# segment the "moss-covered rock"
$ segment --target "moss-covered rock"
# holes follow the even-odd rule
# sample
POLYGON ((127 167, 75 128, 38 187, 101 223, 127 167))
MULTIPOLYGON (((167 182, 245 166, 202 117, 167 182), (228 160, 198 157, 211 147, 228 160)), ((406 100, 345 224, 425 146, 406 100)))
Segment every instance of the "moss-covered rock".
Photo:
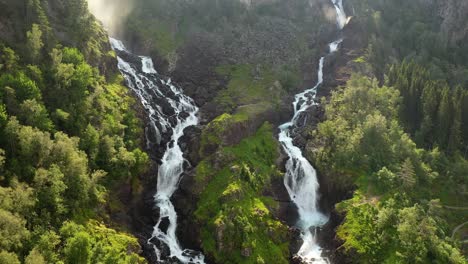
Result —
MULTIPOLYGON (((254 135, 246 138, 236 145, 223 147, 200 163, 196 168, 195 185, 200 193, 200 198, 195 215, 198 222, 203 224, 201 229, 202 245, 204 252, 219 263, 288 263, 289 253, 287 238, 288 234, 287 226, 274 217, 273 211, 278 208, 277 202, 270 197, 263 196, 264 191, 269 188, 272 177, 282 177, 274 163, 279 155, 279 145, 273 136, 271 124, 265 123, 254 135)), ((241 117, 237 116, 224 115, 216 119, 212 126, 223 130, 225 121, 241 117)))

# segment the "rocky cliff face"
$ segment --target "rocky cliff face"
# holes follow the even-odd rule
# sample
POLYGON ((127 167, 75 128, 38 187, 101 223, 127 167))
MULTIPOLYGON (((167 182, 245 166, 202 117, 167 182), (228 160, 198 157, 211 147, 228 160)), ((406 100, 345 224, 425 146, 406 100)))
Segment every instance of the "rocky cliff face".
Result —
MULTIPOLYGON (((200 107, 203 127, 188 129, 181 145, 192 166, 183 177, 173 200, 179 214, 178 236, 182 244, 191 248, 203 248, 212 259, 222 260, 223 256, 214 253, 222 251, 230 256, 238 254, 244 259, 251 258, 260 251, 250 244, 250 240, 235 239, 222 234, 227 229, 233 237, 242 234, 246 237, 262 236, 263 241, 272 241, 284 252, 280 255, 288 256, 287 246, 280 245, 279 241, 290 241, 291 252, 297 252, 298 234, 293 231, 284 232, 284 222, 293 225, 296 220, 296 211, 283 186, 283 176, 285 157, 280 148, 270 151, 275 141, 269 133, 276 135, 276 127, 287 120, 292 111, 292 95, 304 88, 316 84, 318 60, 326 51, 326 46, 336 34, 335 17, 329 17, 333 10, 330 0, 298 1, 248 1, 257 6, 264 5, 265 10, 246 14, 249 19, 237 24, 224 17, 220 25, 213 25, 215 30, 199 29, 191 31, 176 49, 177 61, 174 67, 170 67, 166 57, 158 53, 152 53, 150 45, 144 45, 142 52, 152 54, 156 65, 164 65, 156 70, 169 74, 200 107), (267 211, 255 205, 247 211, 247 219, 232 221, 227 218, 222 221, 215 221, 215 213, 210 208, 222 208, 227 215, 242 215, 231 208, 240 208, 236 203, 251 200, 267 200, 267 211), (265 64, 281 72, 292 70, 287 66, 296 66, 294 72, 299 78, 288 90, 280 76, 261 68, 265 64), (232 110, 226 111, 218 95, 225 93, 232 100, 232 110), (272 226, 270 231, 260 230, 248 231, 245 221, 256 224, 252 226, 272 226), (274 125, 267 129, 268 135, 257 134, 266 120, 274 125), (271 99, 278 91, 281 96, 272 103, 271 99), (281 236, 275 236, 274 229, 282 229, 281 236), (239 183, 243 190, 238 193, 234 183, 239 183), (256 181, 262 181, 264 186, 256 187, 256 181), (234 71, 225 65, 237 65, 234 71), (264 155, 266 160, 256 160, 264 155), (229 70, 224 74, 220 68, 229 70), (258 213, 263 219, 256 219, 258 213), (242 252, 236 252, 242 245, 242 252)), ((328 90, 344 82, 349 75, 343 68, 348 59, 356 56, 351 50, 359 45, 351 41, 344 43, 345 60, 330 58, 326 66, 327 74, 332 71, 334 77, 326 79, 326 84, 320 91, 320 96, 329 94, 328 90)), ((131 31, 129 42, 135 47, 142 43, 156 43, 131 31)), ((310 111, 311 126, 316 125, 321 120, 320 109, 315 108, 310 111)), ((156 216, 137 212, 149 226, 156 216)), ((309 135, 304 130, 303 144, 304 148, 309 135)), ((324 187, 327 196, 333 191, 333 187, 324 187)), ((322 207, 328 207, 337 199, 333 198, 322 207)), ((169 26, 170 33, 181 24, 174 23, 178 26, 169 26)), ((327 233, 333 238, 333 224, 327 233)), ((147 198, 148 203, 141 206, 151 206, 151 200, 147 198)), ((148 187, 147 194, 151 193, 154 187, 148 187)), ((348 37, 354 36, 351 29, 348 37)))
POLYGON ((442 19, 441 30, 447 37, 449 41, 454 44, 460 44, 468 41, 468 1, 464 0, 438 0, 438 13, 442 19))

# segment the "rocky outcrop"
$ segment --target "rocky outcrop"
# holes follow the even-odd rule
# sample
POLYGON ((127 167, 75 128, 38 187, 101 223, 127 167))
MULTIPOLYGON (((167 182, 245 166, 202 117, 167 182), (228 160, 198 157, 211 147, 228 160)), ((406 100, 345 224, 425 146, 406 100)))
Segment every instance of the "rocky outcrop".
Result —
POLYGON ((25 10, 25 5, 22 1, 12 0, 4 0, 0 2, 0 33, 2 37, 2 41, 9 45, 13 45, 25 40, 25 25, 21 23, 18 23, 18 21, 22 21, 21 16, 24 16, 25 10))
POLYGON ((468 1, 464 0, 437 0, 438 6, 438 15, 442 18, 441 29, 442 33, 446 35, 450 43, 459 45, 468 41, 468 1))

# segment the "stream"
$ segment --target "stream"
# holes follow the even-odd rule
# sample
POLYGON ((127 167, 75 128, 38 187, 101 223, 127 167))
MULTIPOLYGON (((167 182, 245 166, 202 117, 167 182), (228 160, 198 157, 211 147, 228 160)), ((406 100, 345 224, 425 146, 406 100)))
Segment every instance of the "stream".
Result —
POLYGON ((176 235, 177 223, 177 214, 170 199, 177 189, 187 161, 183 158, 183 152, 179 144, 179 140, 184 134, 185 128, 199 124, 197 114, 199 110, 192 99, 184 94, 182 90, 171 83, 171 79, 159 75, 154 68, 152 60, 148 57, 135 55, 128 51, 120 40, 110 38, 112 47, 118 56, 118 67, 125 79, 127 84, 135 93, 145 108, 149 120, 151 132, 147 134, 147 146, 150 147, 154 145, 160 147, 163 136, 170 135, 158 170, 157 185, 157 191, 154 197, 155 205, 159 210, 159 218, 153 229, 152 236, 147 242, 153 246, 158 262, 162 262, 176 258, 179 263, 188 263, 201 264, 205 263, 203 253, 181 247, 176 235), (156 135, 153 143, 148 134, 156 135))
MULTIPOLYGON (((297 121, 301 115, 316 103, 317 91, 323 82, 323 68, 324 62, 327 56, 337 51, 343 39, 339 39, 328 44, 329 50, 328 54, 320 58, 318 70, 318 80, 315 86, 296 95, 293 103, 294 111, 294 115, 290 121, 280 126, 279 140, 289 158, 286 164, 286 170, 284 178, 284 184, 291 199, 297 207, 299 217, 297 226, 301 231, 301 236, 303 243, 297 254, 304 262, 318 264, 331 262, 322 255, 322 249, 316 240, 316 234, 317 228, 319 228, 328 222, 328 217, 319 211, 318 205, 319 197, 318 191, 319 187, 316 170, 303 155, 301 149, 293 144, 294 133, 294 129, 298 127, 297 121)), ((340 30, 345 26, 347 19, 342 4, 342 0, 331 0, 334 6, 337 14, 337 25, 340 30)))

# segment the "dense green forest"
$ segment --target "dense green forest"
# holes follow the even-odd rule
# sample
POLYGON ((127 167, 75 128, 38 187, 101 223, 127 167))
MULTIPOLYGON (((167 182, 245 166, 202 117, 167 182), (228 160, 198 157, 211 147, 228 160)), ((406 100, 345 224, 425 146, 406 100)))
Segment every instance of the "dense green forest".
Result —
POLYGON ((466 256, 462 255, 464 229, 453 232, 455 227, 465 222, 468 216, 466 187, 468 182, 468 163, 466 159, 468 142, 468 106, 466 42, 452 41, 442 29, 435 4, 423 4, 418 1, 349 1, 355 12, 355 20, 367 29, 365 37, 369 42, 362 55, 354 61, 371 70, 357 71, 344 87, 334 92, 329 100, 324 100, 326 120, 313 133, 313 149, 309 152, 316 165, 339 186, 357 185, 353 198, 338 204, 336 209, 344 214, 344 222, 337 228, 337 235, 343 242, 343 247, 348 257, 359 263, 466 263, 466 256))
POLYGON ((326 106, 327 121, 321 123, 315 133, 318 141, 322 143, 313 155, 317 165, 322 169, 337 173, 335 181, 342 184, 356 183, 358 187, 352 199, 337 204, 338 211, 346 212, 345 220, 337 231, 337 236, 344 240, 343 246, 357 262, 372 263, 432 263, 465 263, 464 258, 448 238, 456 225, 460 224, 467 216, 466 212, 449 209, 443 206, 464 206, 462 199, 468 166, 468 162, 460 157, 445 155, 443 151, 436 147, 427 149, 419 148, 400 124, 398 111, 403 99, 396 88, 385 86, 379 87, 377 81, 372 81, 366 77, 355 75, 342 90, 334 92, 326 106))
POLYGON ((139 147, 142 130, 141 122, 136 116, 135 101, 121 84, 123 79, 113 69, 113 54, 109 51, 106 34, 93 17, 88 13, 86 2, 81 0, 67 1, 61 7, 56 1, 11 1, 2 7, 2 20, 9 19, 13 20, 16 35, 5 36, 0 47, 0 263, 141 263, 145 260, 138 255, 140 247, 136 239, 123 230, 117 231, 109 226, 108 208, 113 198, 110 192, 121 184, 131 184, 147 168, 148 157, 139 147), (105 58, 109 58, 111 62, 104 74, 105 58), (25 13, 27 18, 19 19, 25 13))

